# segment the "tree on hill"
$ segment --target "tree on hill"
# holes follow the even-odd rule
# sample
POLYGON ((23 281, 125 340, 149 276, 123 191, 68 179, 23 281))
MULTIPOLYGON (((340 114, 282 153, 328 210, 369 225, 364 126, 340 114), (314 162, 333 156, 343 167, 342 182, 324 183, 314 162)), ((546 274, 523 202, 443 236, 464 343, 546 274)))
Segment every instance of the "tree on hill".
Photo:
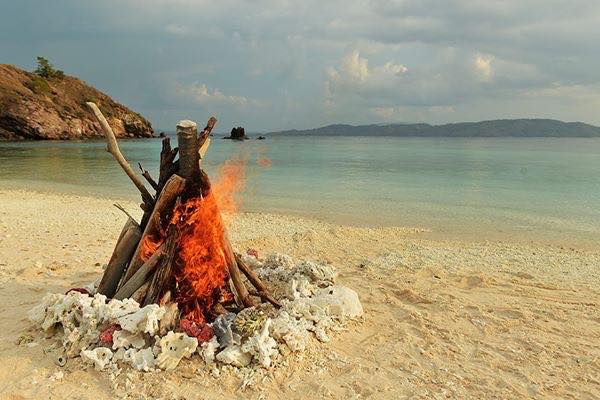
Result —
POLYGON ((65 75, 63 71, 55 69, 45 57, 37 56, 37 62, 38 66, 34 72, 37 75, 43 78, 63 78, 65 75))

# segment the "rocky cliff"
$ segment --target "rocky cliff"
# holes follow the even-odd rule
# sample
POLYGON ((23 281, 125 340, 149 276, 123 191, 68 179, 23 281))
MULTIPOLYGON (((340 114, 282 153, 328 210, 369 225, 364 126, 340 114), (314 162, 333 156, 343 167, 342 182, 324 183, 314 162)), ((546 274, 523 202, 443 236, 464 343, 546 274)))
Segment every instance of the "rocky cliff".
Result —
POLYGON ((103 136, 102 130, 86 105, 86 101, 94 101, 106 117, 117 137, 152 137, 154 133, 151 124, 141 116, 113 100, 108 96, 74 77, 68 76, 50 78, 46 79, 10 65, 0 64, 0 140, 8 140, 83 139, 103 136))

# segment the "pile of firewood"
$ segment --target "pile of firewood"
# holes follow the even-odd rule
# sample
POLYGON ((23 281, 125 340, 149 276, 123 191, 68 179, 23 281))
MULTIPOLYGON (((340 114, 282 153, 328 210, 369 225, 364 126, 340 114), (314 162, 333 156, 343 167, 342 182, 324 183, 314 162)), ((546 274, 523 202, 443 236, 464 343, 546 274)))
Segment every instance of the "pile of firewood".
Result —
MULTIPOLYGON (((106 135, 108 152, 112 155, 141 193, 143 216, 138 223, 128 213, 128 219, 122 230, 97 291, 109 298, 119 299, 132 298, 142 305, 178 302, 181 317, 203 322, 207 322, 229 311, 235 311, 256 305, 258 300, 272 303, 276 308, 281 305, 272 297, 267 287, 233 250, 223 223, 217 225, 216 232, 218 239, 209 251, 219 264, 206 267, 219 268, 225 284, 214 283, 215 289, 203 294, 197 288, 196 277, 206 278, 211 271, 203 272, 201 263, 194 267, 198 269, 192 277, 186 272, 181 255, 185 244, 180 238, 185 234, 190 235, 189 223, 202 224, 204 221, 185 221, 187 213, 179 212, 194 200, 197 207, 209 207, 208 201, 211 197, 211 185, 208 175, 203 171, 201 163, 210 143, 210 134, 216 123, 216 119, 211 117, 202 131, 198 134, 195 122, 185 120, 177 124, 178 148, 172 148, 168 137, 163 139, 158 180, 153 179, 149 172, 140 164, 141 176, 137 174, 122 154, 112 129, 95 103, 88 103, 106 135), (151 194, 141 177, 145 179, 155 192, 151 194)), ((219 207, 215 207, 215 213, 212 217, 220 221, 219 207)))

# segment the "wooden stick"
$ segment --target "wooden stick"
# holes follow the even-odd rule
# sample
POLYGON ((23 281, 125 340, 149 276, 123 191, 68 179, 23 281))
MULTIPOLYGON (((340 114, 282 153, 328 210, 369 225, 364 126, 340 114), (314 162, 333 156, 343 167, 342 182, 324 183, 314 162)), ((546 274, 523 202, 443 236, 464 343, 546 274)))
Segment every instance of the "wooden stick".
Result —
POLYGON ((161 299, 162 294, 171 288, 171 282, 174 278, 174 271, 175 257, 178 243, 178 235, 175 225, 171 224, 167 229, 167 235, 164 245, 164 255, 153 277, 143 304, 143 306, 150 304, 158 303, 161 299))
POLYGON ((142 180, 136 175, 133 169, 121 153, 115 135, 103 114, 101 112, 95 103, 91 102, 85 103, 90 107, 101 126, 105 134, 107 141, 107 151, 112 155, 122 168, 134 184, 142 194, 142 199, 147 203, 151 204, 155 201, 152 196, 145 187, 142 180))
POLYGON ((242 280, 239 268, 229 240, 225 231, 224 234, 224 253, 230 277, 239 300, 242 304, 241 305, 245 307, 251 307, 256 305, 250 296, 246 287, 242 280))
POLYGON ((217 122, 217 119, 213 116, 211 116, 207 122, 206 126, 203 130, 199 135, 199 148, 202 146, 209 136, 217 122))
POLYGON ((114 203, 113 206, 114 206, 121 211, 137 224, 138 226, 140 225, 136 222, 134 217, 121 205, 117 203, 114 203))
POLYGON ((257 290, 257 294, 263 301, 267 301, 276 307, 280 309, 281 305, 277 300, 273 298, 269 291, 267 287, 251 268, 244 262, 239 254, 235 254, 235 257, 240 270, 248 279, 257 290))
POLYGON ((158 183, 153 179, 148 170, 145 170, 143 166, 140 162, 138 162, 138 166, 140 169, 142 173, 142 175, 146 180, 153 188, 156 192, 158 189, 158 183))
POLYGON ((117 292, 114 296, 115 299, 122 300, 131 296, 146 282, 164 256, 163 246, 161 246, 135 273, 117 292))
POLYGON ((130 261, 136 247, 137 247, 141 237, 141 230, 138 224, 131 218, 129 218, 123 229, 115 247, 112 255, 98 287, 98 293, 102 294, 110 298, 115 294, 118 284, 122 277, 126 266, 130 261))
POLYGON ((164 213, 175 201, 177 197, 183 192, 186 181, 181 177, 177 175, 173 175, 165 185, 158 198, 142 235, 142 239, 136 249, 129 267, 128 268, 121 284, 121 287, 130 279, 141 266, 144 262, 141 258, 141 252, 144 240, 149 235, 156 235, 160 230, 160 220, 164 213))
POLYGON ((160 160, 159 177, 157 193, 161 191, 167 181, 173 174, 178 172, 178 162, 174 164, 174 160, 178 152, 178 148, 172 149, 170 143, 170 138, 167 137, 162 140, 162 147, 160 155, 160 160))
POLYGON ((137 290, 129 297, 134 300, 139 304, 143 302, 149 288, 151 280, 148 280, 137 290))

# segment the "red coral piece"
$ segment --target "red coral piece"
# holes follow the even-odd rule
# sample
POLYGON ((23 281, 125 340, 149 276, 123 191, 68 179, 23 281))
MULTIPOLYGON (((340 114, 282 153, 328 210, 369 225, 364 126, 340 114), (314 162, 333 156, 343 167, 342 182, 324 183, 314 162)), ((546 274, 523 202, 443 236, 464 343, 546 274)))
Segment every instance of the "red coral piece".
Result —
POLYGON ((179 323, 179 329, 188 335, 188 336, 197 338, 199 344, 209 341, 214 335, 214 330, 210 325, 206 324, 199 324, 191 320, 187 319, 182 319, 179 323))
POLYGON ((205 342, 208 342, 214 335, 215 334, 213 329, 210 325, 206 324, 202 327, 200 334, 201 335, 196 336, 197 339, 199 344, 201 344, 205 342))
POLYGON ((257 260, 259 257, 258 252, 257 250, 253 248, 249 248, 248 250, 247 248, 247 255, 255 257, 257 260))
POLYGON ((121 330, 121 328, 119 324, 115 324, 111 325, 100 333, 99 340, 102 344, 111 345, 112 347, 113 341, 113 335, 115 331, 120 330, 121 330))
POLYGON ((71 288, 64 294, 67 294, 71 292, 78 292, 84 294, 88 294, 86 295, 91 296, 91 294, 87 289, 83 288, 71 288))

